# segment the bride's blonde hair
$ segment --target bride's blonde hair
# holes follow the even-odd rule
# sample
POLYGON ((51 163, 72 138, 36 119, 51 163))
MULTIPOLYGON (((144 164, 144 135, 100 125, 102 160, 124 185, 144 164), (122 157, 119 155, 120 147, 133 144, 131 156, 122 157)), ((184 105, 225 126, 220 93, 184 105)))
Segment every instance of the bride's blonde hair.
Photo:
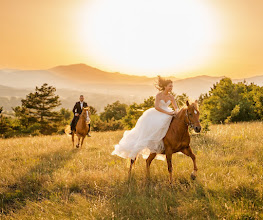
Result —
POLYGON ((171 83, 172 83, 172 80, 168 79, 166 79, 162 78, 159 74, 157 77, 158 77, 158 80, 156 84, 155 85, 156 88, 160 91, 164 91, 166 86, 171 83))

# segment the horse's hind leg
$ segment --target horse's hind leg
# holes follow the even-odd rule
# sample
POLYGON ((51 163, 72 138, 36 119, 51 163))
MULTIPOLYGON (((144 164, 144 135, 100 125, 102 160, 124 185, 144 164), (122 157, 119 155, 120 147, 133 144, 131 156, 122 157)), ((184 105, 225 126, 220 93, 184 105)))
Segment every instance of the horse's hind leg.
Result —
POLYGON ((193 162, 194 168, 194 170, 191 174, 191 178, 194 180, 195 179, 197 175, 197 172, 198 168, 197 170, 196 159, 195 154, 193 153, 189 145, 188 147, 183 149, 181 152, 188 156, 190 156, 193 162))
POLYGON ((135 160, 131 159, 130 166, 128 174, 129 177, 128 177, 130 180, 131 176, 132 167, 135 162, 136 158, 134 159, 135 160))
POLYGON ((151 153, 147 159, 146 162, 146 175, 149 180, 150 177, 150 167, 152 160, 156 157, 156 153, 151 153))
POLYGON ((166 158, 168 167, 168 171, 170 175, 170 179, 169 177, 170 181, 171 184, 173 180, 172 173, 172 168, 173 170, 172 165, 172 153, 169 153, 167 149, 166 154, 166 158))

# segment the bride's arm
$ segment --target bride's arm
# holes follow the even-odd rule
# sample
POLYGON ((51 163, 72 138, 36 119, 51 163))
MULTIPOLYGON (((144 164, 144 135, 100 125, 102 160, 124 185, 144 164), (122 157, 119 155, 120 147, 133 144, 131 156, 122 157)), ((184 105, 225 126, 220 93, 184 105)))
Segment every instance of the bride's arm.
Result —
POLYGON ((174 113, 175 112, 170 112, 166 111, 159 107, 160 102, 160 98, 159 94, 156 95, 155 104, 155 108, 156 110, 169 115, 173 115, 174 113))
POLYGON ((176 113, 180 110, 179 109, 174 97, 174 96, 171 95, 171 97, 172 105, 176 113))

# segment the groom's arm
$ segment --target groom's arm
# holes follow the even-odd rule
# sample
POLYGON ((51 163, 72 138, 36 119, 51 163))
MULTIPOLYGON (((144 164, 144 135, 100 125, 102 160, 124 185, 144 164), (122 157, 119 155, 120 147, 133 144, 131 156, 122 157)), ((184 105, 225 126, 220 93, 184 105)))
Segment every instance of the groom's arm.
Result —
POLYGON ((72 111, 75 117, 75 111, 77 108, 77 103, 75 103, 75 104, 72 111))

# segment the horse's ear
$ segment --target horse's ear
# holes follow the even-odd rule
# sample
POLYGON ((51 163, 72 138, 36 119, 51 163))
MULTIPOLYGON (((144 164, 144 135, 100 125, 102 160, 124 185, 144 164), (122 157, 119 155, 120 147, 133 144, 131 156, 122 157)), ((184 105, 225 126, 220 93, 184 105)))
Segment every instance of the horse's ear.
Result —
POLYGON ((194 106, 195 104, 196 109, 199 109, 198 100, 195 100, 194 106))
POLYGON ((189 101, 187 99, 186 104, 188 107, 189 105, 189 101))
POLYGON ((198 100, 195 100, 196 107, 198 107, 198 100))

